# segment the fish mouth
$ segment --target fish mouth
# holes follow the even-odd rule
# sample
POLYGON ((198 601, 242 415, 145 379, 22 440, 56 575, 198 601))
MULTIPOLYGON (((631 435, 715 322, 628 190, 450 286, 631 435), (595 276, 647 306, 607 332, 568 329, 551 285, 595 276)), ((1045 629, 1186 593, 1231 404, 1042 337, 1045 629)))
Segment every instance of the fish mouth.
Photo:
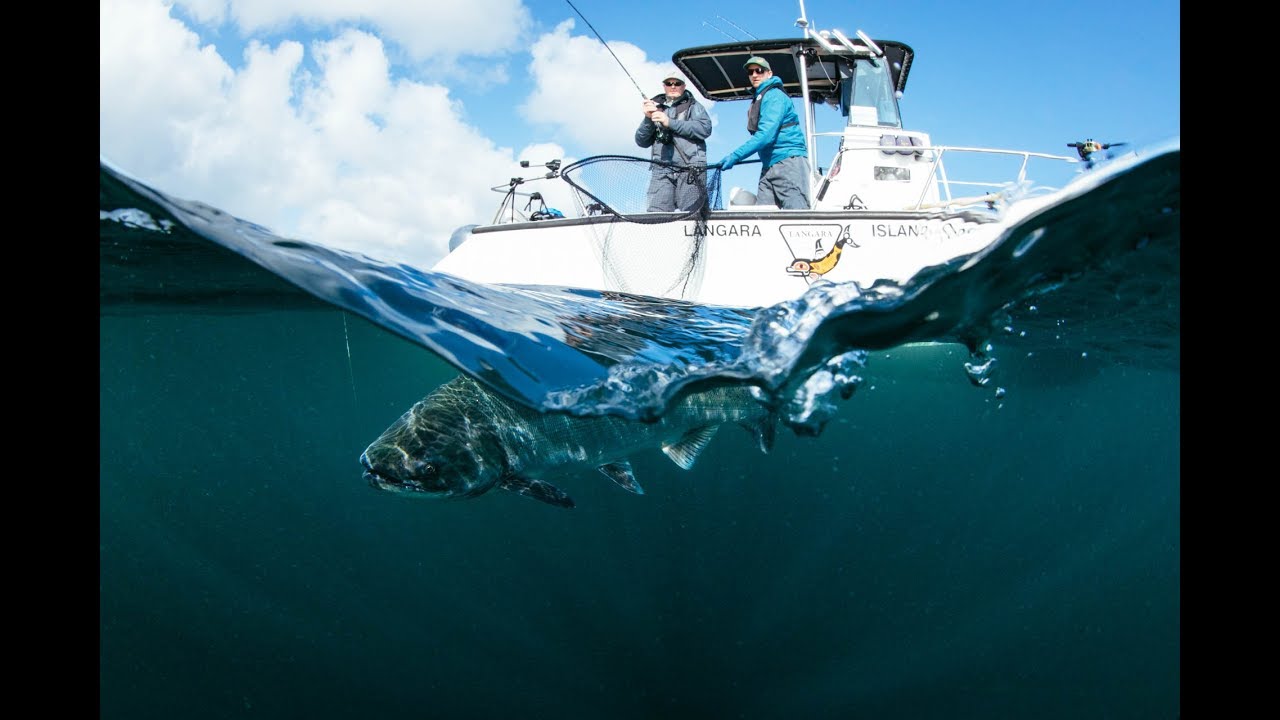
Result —
POLYGON ((422 483, 412 480, 402 480, 393 476, 383 474, 375 470, 366 453, 362 453, 360 457, 360 463, 365 468, 362 477, 370 486, 378 490, 396 493, 415 494, 429 494, 429 489, 422 483))
POLYGON ((384 476, 375 470, 366 453, 362 453, 359 460, 364 469, 363 478, 370 486, 380 490, 386 490, 390 491, 403 490, 403 484, 397 480, 388 476, 384 476))

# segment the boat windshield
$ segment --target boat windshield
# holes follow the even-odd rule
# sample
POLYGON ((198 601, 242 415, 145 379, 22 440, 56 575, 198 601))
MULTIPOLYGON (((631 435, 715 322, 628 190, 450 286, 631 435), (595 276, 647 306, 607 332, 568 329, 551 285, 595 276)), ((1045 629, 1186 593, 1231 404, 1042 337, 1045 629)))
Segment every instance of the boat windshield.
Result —
POLYGON ((898 104, 888 63, 885 58, 859 58, 855 64, 854 82, 850 85, 851 95, 846 101, 850 109, 848 124, 853 125, 891 127, 898 128, 902 127, 898 104))

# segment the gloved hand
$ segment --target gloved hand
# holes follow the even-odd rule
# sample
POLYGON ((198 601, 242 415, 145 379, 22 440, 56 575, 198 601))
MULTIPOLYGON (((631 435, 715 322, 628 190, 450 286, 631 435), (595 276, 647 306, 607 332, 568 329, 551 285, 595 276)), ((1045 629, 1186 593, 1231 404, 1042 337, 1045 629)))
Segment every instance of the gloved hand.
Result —
POLYGON ((717 163, 720 167, 722 171, 729 171, 736 163, 732 155, 727 155, 717 163))

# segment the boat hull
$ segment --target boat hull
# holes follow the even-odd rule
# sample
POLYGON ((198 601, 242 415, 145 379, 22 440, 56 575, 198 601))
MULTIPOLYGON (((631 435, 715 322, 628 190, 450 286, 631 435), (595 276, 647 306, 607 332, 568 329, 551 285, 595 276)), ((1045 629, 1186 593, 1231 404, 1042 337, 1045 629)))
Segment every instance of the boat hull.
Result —
POLYGON ((714 211, 704 226, 692 219, 652 224, 634 223, 607 216, 482 226, 459 230, 452 251, 432 270, 483 283, 560 286, 619 292, 736 307, 762 307, 794 299, 819 280, 860 283, 864 287, 883 279, 903 283, 922 269, 977 252, 997 239, 1001 225, 992 213, 962 212, 771 211, 757 209, 714 211))

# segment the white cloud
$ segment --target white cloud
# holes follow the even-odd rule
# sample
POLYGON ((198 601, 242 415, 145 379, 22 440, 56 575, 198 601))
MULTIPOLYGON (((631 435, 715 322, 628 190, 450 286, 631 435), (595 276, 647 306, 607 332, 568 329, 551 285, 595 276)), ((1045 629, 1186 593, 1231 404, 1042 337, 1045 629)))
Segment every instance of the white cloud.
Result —
MULTIPOLYGON (((167 194, 208 204, 287 236, 428 267, 445 254, 451 233, 461 225, 491 222, 503 196, 489 189, 514 177, 534 178, 546 173, 545 161, 605 153, 646 156, 633 142, 642 95, 602 44, 592 36, 571 37, 572 20, 533 42, 533 87, 524 111, 529 127, 518 135, 528 144, 517 153, 492 141, 445 83, 467 76, 430 72, 424 80, 404 75, 385 39, 354 27, 334 28, 306 42, 244 40, 243 58, 227 58, 171 13, 165 0, 101 0, 100 57, 100 154, 115 167, 167 194)), ((301 3, 225 3, 183 1, 187 16, 207 23, 234 16, 250 28, 304 12, 301 3)), ((667 62, 650 62, 639 48, 623 42, 610 45, 648 94, 657 94, 667 62)), ((518 190, 543 192, 548 205, 576 217, 579 207, 564 182, 527 182, 518 190)), ((511 4, 487 0, 467 5, 476 23, 511 4)), ((310 18, 335 16, 349 4, 333 2, 310 5, 310 18)), ((496 60, 500 64, 527 61, 518 54, 496 60)), ((512 113, 490 121, 510 123, 512 113)))
POLYGON ((174 0, 174 4, 182 8, 189 15, 198 22, 209 25, 216 26, 226 21, 229 9, 227 0, 174 0))
POLYGON ((466 54, 475 55, 503 54, 520 47, 531 24, 530 13, 521 0, 468 0, 464 2, 429 2, 398 0, 176 0, 197 21, 216 24, 225 20, 234 22, 244 35, 280 30, 295 22, 310 27, 358 23, 407 51, 415 61, 466 54))
POLYGON ((378 38, 354 29, 307 47, 291 40, 272 46, 250 41, 238 72, 156 1, 105 0, 101 20, 100 152, 113 165, 171 195, 205 202, 286 235, 409 262, 431 264, 446 252, 449 235, 458 226, 491 217, 502 197, 486 190, 516 167, 510 149, 498 148, 477 129, 461 121, 460 109, 445 86, 392 78, 386 51, 378 38), (304 53, 309 53, 317 68, 314 73, 303 69, 304 53))
POLYGON ((233 72, 211 46, 201 47, 197 36, 172 20, 159 1, 103 2, 100 23, 100 139, 105 146, 108 139, 128 144, 128 155, 167 163, 175 153, 170 133, 138 132, 139 115, 150 116, 145 130, 189 121, 203 112, 211 97, 220 96, 233 77, 233 72))
MULTIPOLYGON (((588 154, 621 154, 648 157, 648 150, 639 148, 634 144, 634 133, 642 118, 641 105, 644 99, 662 93, 662 78, 673 65, 667 60, 649 60, 643 50, 627 42, 611 41, 607 47, 593 35, 570 35, 576 22, 571 19, 559 24, 553 31, 538 38, 530 49, 533 56, 530 70, 535 89, 519 109, 527 120, 552 129, 560 136, 580 144, 588 154)), ((691 90, 715 121, 714 107, 691 86, 691 90)))

